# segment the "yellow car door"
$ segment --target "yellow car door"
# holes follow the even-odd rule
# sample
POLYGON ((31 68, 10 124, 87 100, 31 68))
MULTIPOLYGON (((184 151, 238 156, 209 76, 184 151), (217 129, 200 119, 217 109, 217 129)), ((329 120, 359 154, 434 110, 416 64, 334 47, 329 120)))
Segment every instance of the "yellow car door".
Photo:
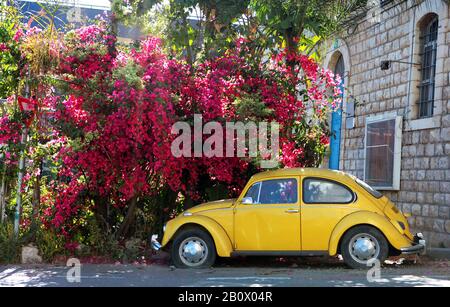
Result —
POLYGON ((315 177, 302 177, 301 225, 302 241, 302 251, 328 251, 329 247, 329 242, 332 231, 339 221, 346 215, 358 210, 354 205, 356 194, 347 186, 331 179, 315 177))
POLYGON ((234 237, 235 249, 237 252, 256 251, 263 253, 273 251, 298 251, 301 249, 300 234, 300 215, 299 186, 299 177, 294 176, 287 178, 272 178, 265 180, 255 182, 249 186, 237 203, 235 208, 234 219, 234 237))

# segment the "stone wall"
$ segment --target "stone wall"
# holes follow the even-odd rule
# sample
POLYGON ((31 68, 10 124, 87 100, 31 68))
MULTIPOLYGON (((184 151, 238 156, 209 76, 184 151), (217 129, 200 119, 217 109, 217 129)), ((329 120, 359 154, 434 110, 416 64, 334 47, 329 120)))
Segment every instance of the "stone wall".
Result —
POLYGON ((345 101, 349 101, 353 96, 356 101, 354 129, 345 129, 345 114, 343 118, 340 161, 340 169, 352 173, 360 178, 364 178, 365 153, 364 142, 366 117, 376 115, 394 113, 403 117, 401 157, 400 191, 381 191, 386 195, 404 212, 412 214, 410 221, 413 231, 422 231, 433 247, 450 247, 450 47, 450 35, 449 6, 445 0, 410 1, 393 1, 381 8, 379 23, 370 18, 360 20, 342 34, 340 38, 329 42, 325 65, 333 70, 333 60, 338 52, 344 56, 346 71, 345 83, 347 90, 345 101), (421 60, 419 52, 420 26, 421 18, 432 12, 439 16, 439 22, 434 113, 432 118, 418 119, 418 83, 420 79, 420 66, 397 63, 392 63, 390 70, 380 70, 381 60, 393 60, 416 63, 421 60))

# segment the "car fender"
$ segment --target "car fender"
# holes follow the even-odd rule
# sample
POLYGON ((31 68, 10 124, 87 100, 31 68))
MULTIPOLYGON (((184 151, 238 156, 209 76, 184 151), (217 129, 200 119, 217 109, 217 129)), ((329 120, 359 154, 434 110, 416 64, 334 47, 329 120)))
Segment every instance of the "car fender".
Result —
POLYGON ((352 213, 344 217, 335 227, 330 237, 329 246, 329 255, 332 256, 336 255, 338 250, 339 244, 342 237, 347 230, 355 226, 362 225, 369 225, 374 227, 381 231, 392 246, 398 250, 411 245, 411 242, 403 235, 396 228, 385 216, 369 211, 357 211, 359 212, 352 213))
POLYGON ((172 240, 173 237, 180 228, 188 224, 198 225, 206 229, 212 237, 215 244, 216 250, 218 255, 222 257, 230 257, 231 253, 233 250, 232 244, 230 239, 226 232, 221 225, 212 219, 208 217, 200 215, 192 215, 190 216, 180 216, 168 222, 163 238, 162 245, 163 247, 172 240))

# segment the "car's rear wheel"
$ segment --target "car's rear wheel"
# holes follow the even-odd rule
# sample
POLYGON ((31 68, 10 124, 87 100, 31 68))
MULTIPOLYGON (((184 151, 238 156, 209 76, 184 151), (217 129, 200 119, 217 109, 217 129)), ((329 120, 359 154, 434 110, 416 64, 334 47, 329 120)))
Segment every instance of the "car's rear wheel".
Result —
POLYGON ((389 250, 389 246, 387 241, 383 234, 376 228, 369 226, 358 226, 349 230, 344 236, 341 243, 341 253, 345 263, 352 268, 363 268, 367 269, 373 266, 374 261, 378 260, 382 264, 387 257, 389 250))
POLYGON ((189 229, 181 230, 181 232, 177 234, 173 241, 171 253, 171 257, 174 265, 179 268, 206 268, 211 266, 215 263, 216 253, 214 242, 210 235, 200 228, 191 228, 189 229))

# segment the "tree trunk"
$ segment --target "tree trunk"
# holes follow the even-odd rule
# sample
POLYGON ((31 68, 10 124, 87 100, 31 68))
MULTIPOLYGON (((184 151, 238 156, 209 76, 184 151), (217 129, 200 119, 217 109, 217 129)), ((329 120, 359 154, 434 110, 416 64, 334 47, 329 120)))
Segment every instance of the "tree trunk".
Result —
POLYGON ((7 193, 6 188, 7 190, 6 183, 6 173, 4 173, 2 177, 2 179, 0 189, 0 221, 2 225, 4 222, 6 202, 6 195, 7 193))
POLYGON ((212 20, 213 16, 212 15, 212 8, 207 5, 205 5, 204 10, 204 14, 205 16, 203 26, 204 24, 204 37, 203 37, 205 44, 204 42, 205 55, 206 55, 208 59, 212 59, 216 57, 216 51, 212 44, 215 38, 215 30, 214 23, 212 20))
POLYGON ((109 233, 110 229, 109 225, 108 206, 108 199, 103 198, 98 196, 93 198, 95 203, 94 212, 95 219, 97 223, 97 226, 105 233, 109 233))
POLYGON ((37 229, 38 225, 37 221, 39 213, 40 201, 41 196, 40 183, 40 177, 38 174, 35 179, 33 185, 32 206, 31 228, 32 241, 33 240, 34 242, 35 237, 35 233, 37 229))
POLYGON ((160 195, 156 200, 156 201, 153 205, 155 208, 154 213, 155 211, 155 221, 156 221, 153 225, 151 234, 158 234, 161 238, 163 234, 163 226, 166 221, 170 219, 168 215, 171 212, 165 211, 165 207, 171 210, 175 209, 176 200, 178 196, 178 192, 176 192, 169 188, 166 188, 160 195))
POLYGON ((108 47, 108 53, 111 57, 113 59, 115 58, 117 54, 116 43, 118 31, 118 20, 115 13, 113 11, 111 14, 110 35, 111 35, 115 38, 114 42, 110 45, 108 47))
POLYGON ((291 29, 286 29, 285 33, 286 49, 287 49, 289 53, 296 53, 297 51, 297 43, 295 42, 295 38, 293 33, 291 29))
POLYGON ((183 16, 182 20, 182 24, 183 28, 184 36, 186 51, 186 57, 187 62, 191 68, 192 69, 193 69, 192 65, 194 61, 194 59, 192 47, 190 44, 190 42, 188 30, 187 16, 183 16))
MULTIPOLYGON (((292 30, 293 29, 286 29, 285 31, 284 38, 286 42, 286 49, 289 55, 290 54, 297 53, 298 51, 298 44, 295 40, 295 36, 292 30)), ((287 61, 287 64, 291 69, 293 73, 295 68, 296 62, 291 60, 292 61, 287 61)))
POLYGON ((134 196, 129 202, 127 213, 119 229, 116 234, 116 238, 119 238, 124 237, 128 234, 130 227, 135 220, 136 211, 137 207, 137 201, 138 197, 134 196))

